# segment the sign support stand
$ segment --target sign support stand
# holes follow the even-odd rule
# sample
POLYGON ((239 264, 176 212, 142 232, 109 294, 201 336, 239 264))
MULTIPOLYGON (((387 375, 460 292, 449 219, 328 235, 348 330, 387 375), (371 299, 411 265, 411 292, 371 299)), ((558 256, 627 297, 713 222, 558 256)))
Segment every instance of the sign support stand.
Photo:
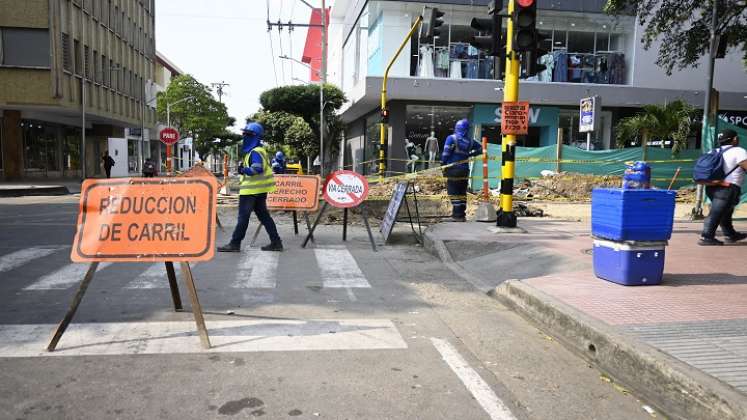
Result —
POLYGON ((343 211, 343 241, 347 241, 347 234, 348 214, 348 208, 344 208, 343 211))
POLYGON ((59 341, 69 325, 85 293, 95 274, 99 264, 99 262, 92 262, 90 265, 88 270, 77 291, 75 296, 66 314, 54 332, 49 344, 46 351, 50 352, 54 351, 59 341))
POLYGON ((165 265, 168 279, 173 302, 174 304, 175 311, 180 311, 183 309, 180 296, 174 267, 173 262, 165 262, 165 265))
MULTIPOLYGON (((96 261, 91 263, 66 314, 55 330, 47 347, 47 352, 54 352, 59 342, 72 320, 77 310, 88 287, 92 281, 100 263, 96 261)), ((191 300, 193 313, 202 345, 206 349, 210 349, 210 342, 201 307, 198 297, 191 268, 188 262, 181 262, 181 269, 191 300)), ((165 264, 175 310, 178 311, 182 310, 182 306, 176 279, 173 262, 166 262, 165 264)))
MULTIPOLYGON (((313 234, 327 209, 329 204, 325 201, 323 206, 303 243, 301 248, 305 248, 310 240, 313 240, 313 234)), ((366 227, 373 251, 377 252, 376 246, 370 226, 368 218, 368 214, 366 204, 361 204, 360 206, 364 223, 366 227)), ((345 223, 343 229, 343 240, 346 240, 347 212, 347 207, 344 211, 344 221, 345 223)))

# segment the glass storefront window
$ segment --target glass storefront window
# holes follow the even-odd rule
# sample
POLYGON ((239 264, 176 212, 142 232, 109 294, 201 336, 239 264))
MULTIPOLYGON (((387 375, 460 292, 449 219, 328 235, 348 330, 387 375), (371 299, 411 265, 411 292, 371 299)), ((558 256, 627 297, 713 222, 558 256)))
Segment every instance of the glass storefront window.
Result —
POLYGON ((62 129, 63 143, 63 169, 66 175, 72 176, 79 173, 81 167, 80 162, 81 130, 76 128, 68 127, 62 129))
MULTIPOLYGON (((443 106, 421 105, 407 105, 406 110, 406 123, 405 127, 406 139, 404 145, 407 156, 418 156, 417 161, 440 161, 440 155, 447 137, 454 132, 454 127, 457 121, 468 117, 472 111, 472 106, 443 106), (438 152, 428 153, 436 149, 428 138, 436 138, 435 142, 438 146, 438 152), (412 143, 408 148, 407 143, 412 143)), ((424 162, 415 163, 415 169, 425 169, 424 162)))
POLYGON ((366 119, 366 128, 364 154, 364 163, 361 168, 364 175, 378 173, 378 153, 380 146, 380 117, 377 113, 370 116, 366 119))
POLYGON ((20 124, 22 124, 24 144, 24 163, 27 172, 41 172, 45 174, 51 171, 60 171, 59 159, 60 155, 59 151, 58 132, 57 127, 43 124, 39 122, 29 121, 25 121, 20 124))
POLYGON ((128 147, 128 171, 132 173, 139 171, 138 165, 139 159, 139 140, 133 140, 131 139, 127 141, 128 147))

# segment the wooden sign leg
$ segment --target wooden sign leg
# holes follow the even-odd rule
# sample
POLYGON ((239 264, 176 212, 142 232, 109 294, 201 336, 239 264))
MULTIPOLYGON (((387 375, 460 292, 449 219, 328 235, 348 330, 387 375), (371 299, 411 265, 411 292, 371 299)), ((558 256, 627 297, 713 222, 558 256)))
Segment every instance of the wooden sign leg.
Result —
POLYGON ((223 232, 225 231, 223 227, 219 217, 217 213, 216 215, 216 223, 218 228, 223 232))
POLYGON ((165 262, 166 271, 171 293, 172 299, 174 306, 175 311, 180 311, 183 309, 182 305, 176 276, 173 262, 165 262))
POLYGON ((308 242, 313 236, 313 234, 317 226, 326 210, 328 206, 328 202, 325 202, 314 223, 309 232, 302 245, 302 248, 305 248, 308 242))
POLYGON ((182 274, 190 296, 193 312, 198 331, 202 345, 205 349, 209 349, 211 346, 203 315, 201 306, 198 299, 197 292, 190 267, 188 262, 182 262, 181 265, 182 274))
POLYGON ((299 233, 298 222, 297 211, 293 210, 295 211, 292 211, 293 219, 294 231, 295 235, 298 235, 299 233))
MULTIPOLYGON (((418 223, 418 229, 420 238, 422 239, 423 235, 422 229, 421 218, 419 212, 419 206, 417 198, 417 194, 415 190, 415 186, 413 185, 412 191, 415 209, 417 221, 418 223)), ((422 245, 422 241, 421 239, 421 243, 422 245)))
POLYGON ((367 211, 367 207, 364 205, 362 205, 361 208, 363 220, 368 233, 369 238, 374 252, 378 252, 376 246, 372 232, 370 228, 367 211))
MULTIPOLYGON (((310 232, 311 230, 311 225, 310 220, 308 214, 308 212, 304 212, 305 223, 306 223, 307 228, 307 232, 310 232)), ((312 234, 311 239, 311 241, 314 242, 314 238, 312 234)))
POLYGON ((98 262, 92 262, 84 278, 81 283, 77 292, 66 314, 54 332, 50 341, 47 347, 47 351, 51 352, 54 351, 59 341, 72 320, 82 299, 82 298, 85 293, 95 274, 99 264, 98 262))
POLYGON ((410 225, 418 243, 420 244, 421 242, 420 236, 416 230, 415 231, 413 219, 409 206, 407 197, 406 194, 403 200, 404 200, 405 205, 410 225))
POLYGON ((347 235, 348 215, 348 208, 344 208, 343 215, 343 241, 347 241, 347 235))
POLYGON ((250 248, 254 246, 259 235, 262 227, 262 226, 261 222, 257 227, 250 243, 250 248))

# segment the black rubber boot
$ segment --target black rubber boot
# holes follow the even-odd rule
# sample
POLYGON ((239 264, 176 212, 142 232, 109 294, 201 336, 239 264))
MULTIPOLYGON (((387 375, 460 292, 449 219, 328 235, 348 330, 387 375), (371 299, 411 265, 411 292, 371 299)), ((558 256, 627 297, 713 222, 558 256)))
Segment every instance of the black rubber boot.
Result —
POLYGON ((218 252, 240 252, 240 246, 230 242, 229 243, 223 246, 221 246, 217 248, 218 252))
POLYGON ((268 245, 261 247, 262 252, 263 251, 272 251, 279 252, 283 251, 283 246, 282 241, 277 241, 279 242, 274 242, 268 245))

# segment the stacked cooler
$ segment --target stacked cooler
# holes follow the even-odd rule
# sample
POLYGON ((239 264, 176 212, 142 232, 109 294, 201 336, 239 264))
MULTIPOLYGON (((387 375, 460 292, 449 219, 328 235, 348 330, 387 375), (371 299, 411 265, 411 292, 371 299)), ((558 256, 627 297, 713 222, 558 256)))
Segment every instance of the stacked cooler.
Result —
POLYGON ((668 190, 634 189, 595 189, 592 193, 592 234, 594 238, 593 258, 595 275, 602 279, 624 285, 655 285, 661 282, 664 270, 665 248, 672 233, 676 192, 668 190))

